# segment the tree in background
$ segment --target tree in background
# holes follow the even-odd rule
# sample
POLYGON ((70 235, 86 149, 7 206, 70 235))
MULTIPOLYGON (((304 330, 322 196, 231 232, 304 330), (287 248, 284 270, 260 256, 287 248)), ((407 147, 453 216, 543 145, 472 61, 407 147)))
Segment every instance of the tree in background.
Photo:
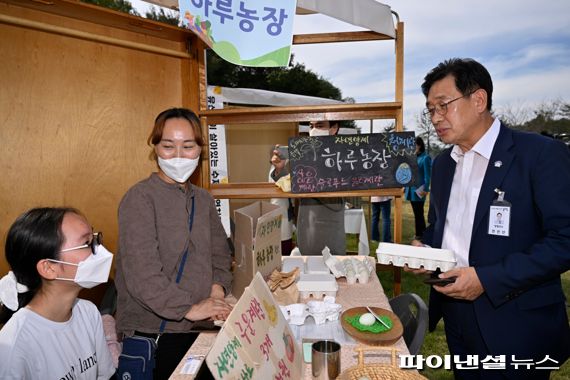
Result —
POLYGON ((532 115, 532 111, 521 102, 514 104, 507 104, 493 111, 493 115, 498 118, 504 123, 509 126, 519 126, 531 119, 532 115))
POLYGON ((180 20, 177 12, 171 11, 166 12, 163 8, 158 8, 151 6, 149 11, 145 12, 145 17, 152 20, 169 24, 175 26, 180 26, 180 20))
POLYGON ((137 16, 141 16, 140 15, 128 0, 81 0, 82 2, 96 5, 112 9, 118 11, 126 13, 137 16))
POLYGON ((564 103, 566 104, 562 104, 560 108, 560 114, 563 118, 570 119, 570 103, 564 103))
MULTIPOLYGON (((551 137, 563 139, 569 146, 570 124, 570 103, 566 103, 561 100, 553 100, 539 105, 533 110, 523 104, 512 105, 508 104, 493 111, 493 115, 511 128, 526 131, 540 133, 551 137)), ((441 144, 429 116, 421 113, 416 116, 416 125, 417 135, 423 138, 426 145, 426 150, 431 157, 435 156, 448 146, 441 144)))
POLYGON ((570 104, 558 100, 550 103, 542 103, 534 112, 534 118, 520 126, 520 129, 528 131, 532 131, 540 133, 546 132, 548 134, 555 136, 561 133, 568 133, 570 130, 570 116, 568 113, 568 109, 570 109, 570 104))
MULTIPOLYGON (((212 51, 207 50, 207 84, 225 87, 258 89, 331 99, 342 101, 349 103, 355 103, 352 97, 343 98, 341 90, 320 75, 309 69, 303 64, 294 62, 294 54, 288 67, 267 68, 263 67, 251 67, 235 65, 222 59, 212 51)), ((345 128, 356 128, 356 123, 352 121, 342 121, 341 126, 345 128)))
MULTIPOLYGON (((96 5, 137 16, 141 16, 128 0, 79 0, 83 2, 96 5)), ((165 11, 164 8, 151 6, 149 11, 145 12, 145 17, 152 20, 169 24, 175 26, 179 26, 180 22, 178 12, 170 11, 165 11)))
POLYGON ((423 139, 426 146, 426 150, 427 154, 433 157, 440 153, 445 147, 445 146, 440 143, 430 118, 429 114, 425 114, 422 110, 416 117, 416 128, 418 132, 417 135, 423 139))
POLYGON ((222 59, 216 54, 209 50, 207 53, 207 78, 208 84, 227 87, 260 89, 281 92, 339 100, 343 100, 341 90, 336 87, 330 82, 311 70, 306 68, 304 64, 294 62, 294 56, 291 57, 291 61, 288 67, 269 68, 259 67, 250 67, 235 65, 222 59))
POLYGON ((535 110, 531 110, 527 107, 520 106, 518 107, 506 106, 493 114, 512 128, 554 136, 564 133, 570 132, 570 103, 566 103, 559 99, 541 103, 535 110))
MULTIPOLYGON (((396 130, 396 126, 395 122, 393 122, 388 125, 384 127, 384 129, 383 133, 388 133, 397 131, 396 130)), ((403 129, 405 130, 405 126, 403 129)))

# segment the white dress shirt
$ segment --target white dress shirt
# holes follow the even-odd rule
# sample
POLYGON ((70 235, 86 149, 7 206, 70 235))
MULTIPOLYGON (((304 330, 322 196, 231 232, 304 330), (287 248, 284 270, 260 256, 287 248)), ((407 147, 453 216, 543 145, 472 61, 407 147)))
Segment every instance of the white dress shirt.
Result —
POLYGON ((456 144, 452 149, 451 156, 456 162, 456 166, 449 199, 443 235, 442 248, 452 250, 455 254, 457 261, 457 267, 469 267, 469 254, 474 218, 479 195, 491 154, 500 130, 500 121, 496 118, 492 125, 473 147, 470 151, 464 152, 456 144))

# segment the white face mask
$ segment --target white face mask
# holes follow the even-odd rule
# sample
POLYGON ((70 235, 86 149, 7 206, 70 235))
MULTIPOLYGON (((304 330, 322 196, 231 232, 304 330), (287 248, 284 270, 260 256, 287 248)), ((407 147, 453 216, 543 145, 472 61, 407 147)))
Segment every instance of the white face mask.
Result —
POLYGON ((76 264, 57 260, 47 259, 51 261, 78 267, 74 279, 56 278, 58 280, 73 281, 84 288, 92 288, 100 284, 107 283, 111 267, 113 256, 103 245, 97 245, 95 248, 95 254, 91 254, 87 259, 76 264))
POLYGON ((312 128, 309 130, 309 134, 311 137, 318 136, 328 136, 329 134, 329 129, 325 129, 312 128))
POLYGON ((188 179, 193 173, 197 167, 200 161, 200 157, 193 159, 176 157, 178 158, 164 159, 158 156, 158 164, 162 171, 170 178, 175 181, 179 183, 185 183, 188 179))

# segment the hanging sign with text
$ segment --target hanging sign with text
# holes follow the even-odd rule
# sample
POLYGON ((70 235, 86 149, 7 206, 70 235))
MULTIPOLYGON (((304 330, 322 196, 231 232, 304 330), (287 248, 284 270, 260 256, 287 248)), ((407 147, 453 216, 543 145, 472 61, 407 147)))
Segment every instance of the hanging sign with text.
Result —
POLYGON ((224 0, 179 0, 180 16, 182 25, 191 30, 205 43, 223 59, 236 65, 256 67, 286 67, 290 62, 291 49, 293 34, 293 21, 295 17, 296 0, 242 0, 238 1, 224 0))
POLYGON ((289 153, 292 193, 330 192, 415 186, 419 185, 419 178, 415 150, 415 132, 393 132, 369 134, 309 137, 307 136, 289 138, 289 153))

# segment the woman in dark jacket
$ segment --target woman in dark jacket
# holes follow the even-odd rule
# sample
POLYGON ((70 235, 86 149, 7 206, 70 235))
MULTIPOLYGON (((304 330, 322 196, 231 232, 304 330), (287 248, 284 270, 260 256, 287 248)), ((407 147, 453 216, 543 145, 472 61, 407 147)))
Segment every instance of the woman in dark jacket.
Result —
POLYGON ((423 139, 420 137, 416 137, 415 141, 416 145, 417 162, 419 170, 420 185, 416 187, 407 187, 405 190, 405 199, 410 201, 413 210, 415 221, 415 239, 421 239, 422 235, 426 228, 426 224, 424 214, 424 206, 426 197, 429 192, 430 186, 432 159, 425 151, 425 145, 423 139))

